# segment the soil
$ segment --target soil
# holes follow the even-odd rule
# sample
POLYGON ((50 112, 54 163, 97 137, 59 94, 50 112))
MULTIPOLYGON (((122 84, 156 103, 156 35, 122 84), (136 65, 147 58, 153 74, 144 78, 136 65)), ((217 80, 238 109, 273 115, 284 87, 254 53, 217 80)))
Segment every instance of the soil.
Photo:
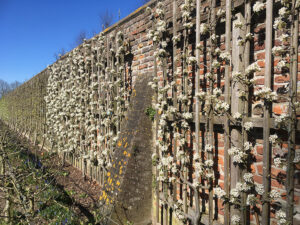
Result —
MULTIPOLYGON (((16 136, 15 143, 27 151, 29 155, 33 158, 37 157, 45 168, 49 170, 53 169, 60 172, 58 173, 54 173, 53 177, 55 186, 61 190, 66 192, 71 193, 72 201, 71 209, 75 212, 77 217, 85 224, 95 224, 93 212, 96 212, 98 199, 101 193, 101 187, 95 182, 89 179, 83 177, 81 171, 66 162, 64 166, 62 166, 61 160, 58 155, 50 156, 52 157, 45 160, 42 159, 44 154, 48 154, 44 150, 40 152, 40 147, 36 146, 26 138, 20 135, 13 135, 16 133, 8 129, 8 127, 0 121, 0 126, 1 130, 5 129, 9 130, 9 134, 16 136)), ((4 209, 4 200, 0 197, 0 209, 4 209)), ((1 191, 0 194, 1 197, 1 191)))

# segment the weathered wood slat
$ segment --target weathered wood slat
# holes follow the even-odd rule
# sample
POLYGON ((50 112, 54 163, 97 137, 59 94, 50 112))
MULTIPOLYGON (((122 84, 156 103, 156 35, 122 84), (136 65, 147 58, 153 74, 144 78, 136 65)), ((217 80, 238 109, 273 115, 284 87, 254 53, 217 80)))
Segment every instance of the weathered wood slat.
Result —
POLYGON ((289 224, 293 225, 294 211, 294 194, 295 178, 294 180, 295 174, 295 166, 294 162, 296 147, 296 134, 297 124, 294 122, 297 121, 297 117, 296 113, 294 109, 294 105, 297 100, 297 87, 298 65, 298 47, 299 25, 299 10, 295 8, 295 0, 292 0, 292 10, 291 15, 292 13, 291 37, 292 35, 291 41, 290 54, 291 58, 290 73, 290 91, 289 95, 291 100, 289 104, 289 114, 290 120, 288 126, 288 142, 287 171, 286 186, 287 198, 286 217, 289 224))
MULTIPOLYGON (((172 68, 173 76, 173 81, 175 81, 175 83, 173 87, 173 102, 174 106, 178 111, 177 94, 177 77, 178 79, 177 72, 177 61, 178 63, 177 56, 177 43, 173 41, 173 60, 172 58, 173 66, 173 70, 172 68)), ((177 1, 175 0, 173 0, 173 6, 172 4, 173 10, 172 8, 173 14, 173 37, 177 35, 177 1)), ((177 150, 177 143, 178 139, 177 136, 172 138, 174 139, 173 144, 174 147, 173 152, 174 162, 178 163, 177 162, 177 156, 176 158, 177 150)), ((176 181, 174 181, 173 186, 173 197, 175 201, 177 198, 177 185, 176 181)), ((177 132, 177 129, 179 128, 172 128, 174 129, 173 132, 177 132)))
MULTIPOLYGON (((230 122, 228 116, 225 116, 224 133, 224 189, 228 198, 230 191, 230 160, 228 152, 228 150, 230 147, 230 136, 229 138, 230 132, 230 122)), ((231 37, 232 31, 231 33, 232 25, 231 19, 232 15, 231 10, 232 4, 232 0, 226 0, 226 21, 225 40, 225 44, 226 52, 231 52, 231 37)), ((230 65, 226 65, 225 70, 225 101, 229 106, 230 104, 230 65)), ((230 204, 225 204, 224 207, 224 225, 228 225, 230 224, 229 205, 230 204)))
MULTIPOLYGON (((210 51, 209 52, 209 72, 213 75, 211 76, 215 77, 215 73, 214 70, 216 70, 212 67, 213 61, 214 52, 216 47, 214 42, 212 38, 212 36, 216 34, 216 4, 216 0, 210 0, 210 5, 209 25, 211 29, 209 40, 210 51)), ((208 117, 208 125, 209 139, 208 141, 210 146, 214 146, 214 110, 214 106, 212 101, 210 101, 210 109, 208 117)), ((211 178, 209 181, 209 187, 210 185, 209 192, 208 210, 209 216, 209 224, 213 224, 213 213, 214 215, 213 206, 213 181, 211 178)), ((210 94, 213 95, 214 85, 214 78, 209 81, 210 94)), ((207 156, 209 160, 213 160, 214 158, 214 151, 216 150, 214 150, 207 153, 208 154, 207 156)), ((209 169, 212 170, 212 168, 209 169)))
MULTIPOLYGON (((241 29, 237 27, 233 27, 232 36, 232 60, 233 72, 237 72, 244 71, 245 67, 244 66, 244 46, 239 46, 238 43, 239 38, 245 39, 245 30, 241 29)), ((238 82, 232 82, 231 89, 232 89, 231 102, 231 115, 238 113, 243 114, 243 104, 244 104, 237 94, 232 93, 239 93, 243 88, 242 84, 238 82)), ((235 188, 237 183, 241 181, 242 172, 239 166, 232 161, 231 162, 231 168, 230 175, 231 179, 230 182, 231 188, 235 188)), ((233 127, 230 134, 231 142, 231 147, 243 148, 243 147, 241 130, 237 127, 233 127)), ((242 209, 243 205, 240 206, 242 207, 238 209, 234 207, 231 207, 231 216, 236 215, 241 216, 241 223, 243 220, 243 216, 242 209)), ((245 20, 243 15, 240 13, 235 14, 236 21, 240 21, 245 25, 245 20)))
MULTIPOLYGON (((263 199, 265 200, 262 205, 262 224, 268 225, 270 222, 269 216, 270 212, 270 205, 268 200, 268 194, 270 190, 270 168, 271 146, 269 141, 270 131, 270 115, 272 111, 272 107, 270 103, 265 101, 264 104, 263 137, 263 145, 264 149, 263 154, 263 180, 264 190, 263 199)), ((272 65, 272 50, 273 30, 272 32, 273 26, 273 0, 267 0, 266 5, 266 28, 265 51, 265 82, 264 86, 271 89, 272 65)))

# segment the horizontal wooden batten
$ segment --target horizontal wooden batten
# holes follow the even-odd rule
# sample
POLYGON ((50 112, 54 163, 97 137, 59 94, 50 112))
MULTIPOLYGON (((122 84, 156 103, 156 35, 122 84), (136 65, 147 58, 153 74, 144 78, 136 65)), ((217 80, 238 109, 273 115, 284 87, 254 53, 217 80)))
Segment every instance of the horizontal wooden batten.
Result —
MULTIPOLYGON (((243 119, 246 121, 244 122, 252 122, 253 124, 253 128, 263 128, 263 124, 264 118, 247 117, 243 119)), ((226 116, 215 116, 214 119, 214 124, 217 125, 223 125, 226 118, 226 116)), ((238 126, 240 125, 238 121, 231 116, 229 114, 230 124, 232 126, 238 126)), ((275 118, 270 118, 270 128, 273 129, 279 129, 281 128, 277 128, 275 122, 275 118)), ((207 121, 207 116, 201 114, 200 119, 200 123, 205 124, 207 121)), ((298 118, 297 123, 297 131, 300 131, 300 121, 298 118)), ((174 116, 168 116, 168 120, 172 121, 176 120, 174 118, 174 116)), ((195 118, 194 116, 194 112, 193 114, 193 118, 195 118)), ((195 122, 194 120, 193 122, 195 122)))

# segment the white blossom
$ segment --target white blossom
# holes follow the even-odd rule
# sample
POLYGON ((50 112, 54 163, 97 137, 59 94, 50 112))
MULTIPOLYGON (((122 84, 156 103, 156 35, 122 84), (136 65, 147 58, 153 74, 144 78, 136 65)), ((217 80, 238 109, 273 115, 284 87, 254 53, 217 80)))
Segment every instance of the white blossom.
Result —
POLYGON ((274 165, 278 168, 281 168, 282 162, 281 158, 279 157, 275 157, 273 161, 274 161, 274 165))
POLYGON ((234 225, 239 225, 240 223, 240 217, 237 215, 233 215, 231 218, 231 224, 234 225))
POLYGON ((222 199, 226 196, 226 192, 221 188, 220 187, 216 187, 215 189, 214 187, 214 192, 217 197, 221 199, 222 199))
POLYGON ((270 194, 270 198, 274 200, 276 200, 280 198, 281 197, 280 193, 276 190, 272 189, 274 190, 271 190, 270 194))
POLYGON ((220 8, 217 12, 217 16, 220 17, 221 17, 225 16, 225 12, 226 13, 224 9, 220 8))
POLYGON ((255 62, 251 64, 246 68, 245 73, 248 75, 252 74, 252 73, 261 71, 260 67, 258 66, 257 62, 255 62))
POLYGON ((249 194, 247 197, 246 204, 249 205, 254 206, 256 203, 256 198, 254 194, 249 194))
POLYGON ((254 126, 252 122, 246 122, 245 124, 244 122, 244 127, 246 131, 248 131, 254 127, 252 126, 254 126))
POLYGON ((184 119, 189 120, 193 119, 193 114, 189 112, 186 112, 182 114, 182 116, 184 119))
POLYGON ((206 92, 199 92, 194 95, 198 98, 198 99, 202 101, 205 100, 206 94, 206 92))
POLYGON ((280 209, 280 210, 277 211, 275 215, 275 217, 277 220, 277 224, 280 225, 286 225, 287 223, 286 219, 286 215, 285 212, 280 209))
POLYGON ((265 4, 261 2, 257 1, 253 6, 253 12, 258 13, 260 12, 265 8, 265 4))
POLYGON ((279 137, 275 134, 271 135, 269 137, 269 142, 273 144, 275 144, 278 138, 279 137))
POLYGON ((207 167, 212 167, 214 164, 213 160, 207 160, 206 159, 205 164, 207 167))
POLYGON ((214 149, 213 148, 210 144, 206 144, 208 145, 205 145, 205 152, 210 152, 214 149))
POLYGON ((201 23, 200 28, 200 34, 204 35, 208 33, 207 32, 209 31, 209 28, 207 24, 205 23, 201 23))
POLYGON ((278 30, 285 28, 286 26, 286 22, 284 21, 280 18, 276 18, 274 22, 273 27, 275 29, 280 29, 278 30))
POLYGON ((261 184, 256 184, 255 187, 256 192, 260 195, 263 195, 264 191, 264 186, 261 184))
POLYGON ((251 173, 245 173, 243 177, 245 182, 249 183, 253 183, 253 174, 251 173))
POLYGON ((282 17, 284 18, 289 15, 289 10, 285 7, 283 7, 279 9, 278 14, 282 17))
POLYGON ((296 164, 300 162, 300 152, 296 152, 295 155, 293 162, 296 164))
POLYGON ((275 117, 275 123, 280 124, 284 122, 288 119, 288 115, 283 113, 283 114, 280 115, 275 117))
POLYGON ((238 112, 236 112, 233 116, 234 119, 238 120, 242 119, 242 114, 238 112))
POLYGON ((283 47, 281 46, 274 46, 272 49, 272 53, 275 55, 282 55, 285 51, 283 47))
POLYGON ((244 25, 242 21, 237 20, 233 22, 233 27, 236 28, 242 28, 244 25))
POLYGON ((262 88, 254 92, 254 96, 258 97, 259 98, 263 99, 267 101, 271 101, 276 100, 277 97, 277 93, 275 92, 271 92, 273 91, 269 88, 267 87, 262 87, 262 88))
POLYGON ((231 54, 228 52, 224 52, 219 55, 219 56, 222 60, 226 61, 230 61, 231 59, 231 54))
POLYGON ((280 69, 288 67, 287 66, 286 61, 284 60, 280 60, 277 65, 277 67, 280 69))

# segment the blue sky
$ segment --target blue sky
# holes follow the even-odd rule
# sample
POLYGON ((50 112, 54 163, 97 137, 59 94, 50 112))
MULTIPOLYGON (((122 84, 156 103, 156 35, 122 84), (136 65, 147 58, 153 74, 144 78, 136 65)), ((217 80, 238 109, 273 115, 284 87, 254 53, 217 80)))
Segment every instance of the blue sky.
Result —
POLYGON ((83 31, 90 35, 94 32, 98 33, 101 29, 99 15, 108 11, 115 15, 114 22, 118 21, 118 11, 121 10, 121 18, 126 16, 142 5, 143 0, 48 0, 0 0, 0 78, 8 82, 12 82, 16 80, 22 82, 29 79, 44 69, 47 65, 51 64, 55 61, 54 54, 63 48, 67 50, 70 50, 80 32, 83 31))

